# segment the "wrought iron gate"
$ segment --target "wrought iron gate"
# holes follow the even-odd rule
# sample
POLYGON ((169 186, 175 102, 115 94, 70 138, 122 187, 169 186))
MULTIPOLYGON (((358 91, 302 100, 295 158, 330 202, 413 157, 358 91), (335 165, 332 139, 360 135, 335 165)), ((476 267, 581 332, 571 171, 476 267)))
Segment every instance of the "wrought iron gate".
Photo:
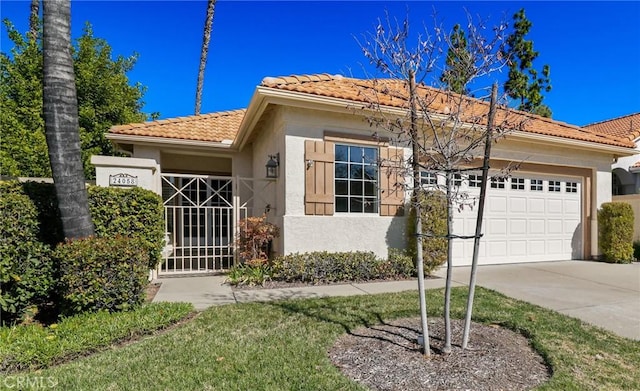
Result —
POLYGON ((234 213, 233 190, 233 178, 198 175, 164 174, 162 178, 162 187, 167 238, 167 246, 159 272, 163 274, 190 273, 204 273, 229 269, 234 264, 233 241, 235 236, 234 229, 240 214, 234 213))

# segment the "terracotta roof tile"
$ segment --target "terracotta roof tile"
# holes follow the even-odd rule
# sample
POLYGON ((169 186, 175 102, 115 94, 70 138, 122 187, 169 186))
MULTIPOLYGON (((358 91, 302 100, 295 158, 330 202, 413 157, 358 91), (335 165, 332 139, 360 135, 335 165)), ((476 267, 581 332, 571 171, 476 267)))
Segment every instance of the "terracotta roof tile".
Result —
MULTIPOLYGON (((365 106, 375 98, 381 105, 402 108, 408 107, 408 101, 404 82, 396 79, 358 79, 344 77, 340 75, 318 74, 314 75, 296 75, 280 77, 265 77, 260 86, 281 90, 340 99, 365 106)), ((218 142, 225 140, 234 140, 247 110, 238 110, 140 123, 114 126, 109 131, 114 134, 132 135, 218 142)), ((608 133, 589 127, 580 127, 519 111, 502 108, 497 114, 497 122, 501 121, 508 117, 511 124, 522 124, 520 129, 526 132, 623 147, 636 147, 631 139, 614 132, 608 133)), ((452 106, 449 102, 461 96, 449 94, 437 89, 422 85, 418 87, 421 96, 429 99, 429 109, 437 113, 446 113, 452 106)), ((469 105, 468 119, 481 117, 488 112, 488 103, 477 99, 465 97, 469 105)))
MULTIPOLYGON (((306 76, 271 77, 263 79, 261 85, 265 87, 342 99, 367 104, 374 100, 384 106, 404 108, 408 107, 406 88, 403 81, 395 79, 357 79, 344 77, 340 75, 333 76, 326 74, 306 76)), ((634 147, 633 143, 615 134, 606 134, 531 114, 510 109, 501 109, 498 114, 497 122, 509 115, 509 123, 523 123, 522 130, 526 132, 546 135, 624 147, 634 147)), ((429 99, 429 108, 435 112, 445 113, 449 106, 447 103, 454 97, 441 90, 426 86, 420 85, 419 90, 420 95, 429 99)), ((488 103, 477 99, 468 98, 470 115, 475 116, 482 115, 488 111, 488 103)))
POLYGON ((224 140, 234 140, 246 111, 245 109, 221 112, 195 116, 181 117, 153 121, 141 123, 137 123, 115 126, 110 129, 110 133, 118 134, 144 136, 215 142, 221 142, 224 140))
POLYGON ((584 126, 586 128, 602 134, 634 140, 640 137, 640 113, 636 113, 604 121, 598 122, 584 126))

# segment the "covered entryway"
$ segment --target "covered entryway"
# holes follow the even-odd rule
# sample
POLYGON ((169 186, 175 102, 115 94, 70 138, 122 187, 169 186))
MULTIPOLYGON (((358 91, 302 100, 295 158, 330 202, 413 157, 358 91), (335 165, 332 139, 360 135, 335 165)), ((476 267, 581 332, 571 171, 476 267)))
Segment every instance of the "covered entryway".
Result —
MULTIPOLYGON (((494 264, 581 259, 583 255, 582 200, 582 178, 560 176, 519 174, 509 178, 493 179, 488 186, 483 225, 484 236, 481 241, 479 260, 479 264, 494 264)), ((477 207, 473 209, 469 208, 457 212, 454 221, 454 232, 459 235, 473 235, 475 230, 477 207)), ((458 266, 471 264, 473 249, 473 240, 454 240, 454 264, 458 266)), ((479 196, 480 180, 479 175, 469 175, 460 186, 474 196, 479 196)))
POLYGON ((166 246, 158 272, 162 275, 197 274, 225 271, 232 267, 237 261, 234 249, 235 241, 241 221, 247 217, 261 215, 275 209, 275 198, 274 181, 269 180, 238 177, 166 173, 161 175, 162 183, 162 194, 165 216, 166 246))

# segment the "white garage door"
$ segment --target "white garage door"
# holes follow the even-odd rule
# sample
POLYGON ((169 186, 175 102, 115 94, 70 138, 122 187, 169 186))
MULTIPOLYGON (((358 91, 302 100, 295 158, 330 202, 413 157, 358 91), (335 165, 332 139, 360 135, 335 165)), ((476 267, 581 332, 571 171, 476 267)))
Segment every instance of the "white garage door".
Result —
MULTIPOLYGON (((522 174, 501 180, 492 180, 488 188, 484 214, 483 229, 484 236, 481 240, 479 264, 492 264, 579 259, 582 255, 581 197, 582 185, 578 178, 529 175, 522 174)), ((473 235, 475 231, 477 204, 472 211, 469 207, 462 211, 457 211, 454 220, 455 235, 473 235)), ((461 240, 454 240, 454 265, 471 265, 473 250, 473 239, 461 240)), ((470 195, 479 196, 480 176, 470 175, 461 182, 461 189, 466 188, 470 195)))

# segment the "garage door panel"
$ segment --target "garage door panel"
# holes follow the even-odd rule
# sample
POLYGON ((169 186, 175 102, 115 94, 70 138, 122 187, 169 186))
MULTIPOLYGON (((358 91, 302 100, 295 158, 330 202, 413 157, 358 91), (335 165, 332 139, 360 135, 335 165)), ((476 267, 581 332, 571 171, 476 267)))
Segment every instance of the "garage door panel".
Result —
POLYGON ((563 212, 563 203, 561 199, 557 199, 553 198, 555 199, 548 199, 546 203, 547 209, 547 213, 560 214, 564 213, 563 212))
MULTIPOLYGON (((506 182, 506 186, 502 189, 488 188, 487 201, 479 258, 480 264, 492 264, 533 261, 548 261, 580 258, 582 253, 582 204, 581 182, 575 178, 538 175, 516 174, 513 178, 525 178, 506 182)), ((475 231, 477 210, 470 211, 467 209, 456 215, 455 229, 457 234, 472 235, 475 231)), ((454 265, 470 264, 473 253, 473 240, 459 240, 454 247, 454 265)))
POLYGON ((545 220, 543 219, 530 219, 529 222, 529 233, 532 234, 544 234, 545 232, 545 220))
POLYGON ((510 225, 509 234, 512 235, 526 235, 527 233, 527 220, 524 218, 513 218, 511 219, 510 220, 510 225))
POLYGON ((528 213, 531 214, 541 214, 545 213, 545 200, 542 198, 529 198, 528 203, 528 213))

